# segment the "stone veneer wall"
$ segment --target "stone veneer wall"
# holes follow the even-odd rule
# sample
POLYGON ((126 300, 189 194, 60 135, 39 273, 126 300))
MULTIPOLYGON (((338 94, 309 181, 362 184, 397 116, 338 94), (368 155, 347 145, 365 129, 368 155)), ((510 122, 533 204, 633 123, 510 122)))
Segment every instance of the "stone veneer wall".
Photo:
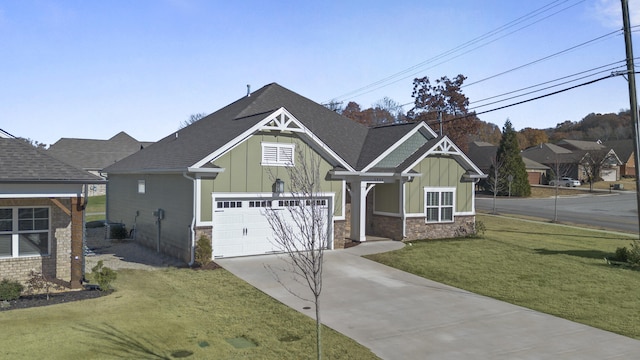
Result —
MULTIPOLYGON (((66 283, 71 282, 71 217, 56 205, 48 199, 0 199, 0 207, 31 206, 45 206, 50 208, 50 254, 46 256, 34 256, 15 258, 0 258, 0 278, 18 281, 25 283, 29 278, 29 274, 32 270, 43 273, 47 278, 60 280, 66 283)), ((62 205, 70 210, 71 204, 70 199, 58 199, 62 205)))
POLYGON ((438 239, 465 236, 473 233, 475 225, 475 216, 456 216, 453 223, 426 224, 424 216, 415 218, 410 217, 406 219, 406 237, 402 239, 402 219, 399 217, 395 217, 379 215, 373 215, 373 235, 378 236, 385 237, 396 240, 438 239))

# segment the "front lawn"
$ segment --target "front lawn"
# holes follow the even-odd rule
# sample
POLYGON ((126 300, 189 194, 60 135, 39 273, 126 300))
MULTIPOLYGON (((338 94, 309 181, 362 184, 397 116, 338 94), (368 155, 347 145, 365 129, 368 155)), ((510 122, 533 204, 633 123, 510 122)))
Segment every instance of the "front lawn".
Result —
MULTIPOLYGON (((169 269, 154 271, 128 270, 118 271, 118 277, 114 284, 116 293, 95 299, 44 307, 0 312, 1 335, 0 340, 0 359, 171 359, 183 357, 194 359, 315 359, 315 321, 278 302, 222 269, 214 270, 169 269)), ((323 328, 324 359, 376 359, 375 355, 354 341, 328 328, 323 328)))
POLYGON ((89 197, 87 206, 85 210, 86 216, 86 220, 87 222, 99 220, 104 220, 106 217, 105 212, 106 214, 106 195, 100 195, 94 196, 89 197))
POLYGON ((604 257, 613 255, 617 247, 629 246, 631 239, 607 233, 557 225, 481 215, 476 218, 486 225, 487 230, 483 238, 434 241, 418 241, 398 251, 368 256, 368 258, 423 277, 515 304, 634 338, 640 339, 640 272, 608 266, 605 262, 604 257))

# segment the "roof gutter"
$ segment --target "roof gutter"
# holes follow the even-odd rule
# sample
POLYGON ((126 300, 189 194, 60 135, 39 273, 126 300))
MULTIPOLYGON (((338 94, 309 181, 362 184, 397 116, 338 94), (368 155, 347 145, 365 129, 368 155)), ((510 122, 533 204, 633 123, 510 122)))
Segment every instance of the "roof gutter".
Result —
POLYGON ((220 173, 225 171, 225 168, 208 168, 188 167, 186 168, 146 169, 125 170, 121 171, 108 171, 108 169, 101 170, 101 173, 112 174, 178 174, 215 174, 220 173))

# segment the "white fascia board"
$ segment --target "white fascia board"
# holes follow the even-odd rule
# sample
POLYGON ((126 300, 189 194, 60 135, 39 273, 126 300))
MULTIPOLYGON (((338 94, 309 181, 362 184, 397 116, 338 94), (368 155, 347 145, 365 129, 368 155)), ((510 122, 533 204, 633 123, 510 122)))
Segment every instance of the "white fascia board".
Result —
POLYGON ((0 198, 23 198, 56 197, 75 197, 83 194, 83 184, 3 184, 0 191, 0 198))
POLYGON ((438 152, 433 150, 442 144, 447 142, 449 146, 453 148, 453 151, 448 152, 447 155, 457 156, 463 159, 463 161, 469 165, 478 175, 486 177, 485 174, 465 155, 446 135, 419 158, 402 172, 404 173, 408 172, 413 168, 426 157, 433 154, 443 154, 442 152, 438 152))
POLYGON ((187 170, 188 173, 201 174, 206 174, 221 173, 225 171, 225 168, 202 168, 188 167, 187 170))
POLYGON ((272 113, 249 129, 244 132, 201 160, 191 166, 190 168, 200 168, 206 164, 214 161, 243 142, 257 132, 264 129, 273 131, 274 130, 300 132, 304 133, 315 142, 341 165, 347 169, 354 170, 346 161, 339 156, 328 146, 323 142, 312 132, 283 107, 272 113), (272 127, 266 127, 267 124, 284 114, 290 119, 280 127, 276 128, 272 127), (288 127, 292 123, 298 128, 290 128, 288 127))
POLYGON ((365 167, 361 170, 364 172, 370 169, 387 156, 398 147, 417 132, 422 129, 426 129, 432 134, 434 138, 438 136, 423 122, 419 122, 417 126, 416 126, 390 147, 365 167))

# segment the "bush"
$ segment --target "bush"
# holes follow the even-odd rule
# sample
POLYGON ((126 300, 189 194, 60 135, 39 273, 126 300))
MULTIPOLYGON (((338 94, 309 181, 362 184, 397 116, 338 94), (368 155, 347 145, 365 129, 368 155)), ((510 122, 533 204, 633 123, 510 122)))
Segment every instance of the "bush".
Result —
POLYGON ((610 260, 622 262, 627 262, 628 260, 628 249, 625 247, 620 247, 616 249, 614 257, 610 259, 610 260))
POLYGON ((636 267, 636 268, 640 267, 640 240, 636 240, 631 243, 631 246, 627 253, 627 261, 632 267, 636 267))
POLYGON ((11 281, 7 279, 3 279, 0 283, 0 301, 6 301, 15 300, 19 298, 24 288, 23 285, 16 281, 11 281))
POLYGON ((198 240, 196 245, 195 256, 195 261, 202 266, 208 263, 212 260, 211 256, 212 252, 212 248, 211 241, 206 235, 201 235, 198 240))
POLYGON ((124 239, 128 237, 128 234, 124 224, 118 223, 112 223, 114 224, 110 224, 110 239, 115 239, 120 240, 124 239))
POLYGON ((50 281, 46 278, 44 274, 32 270, 30 273, 30 277, 27 283, 27 292, 30 294, 41 293, 45 293, 48 301, 50 297, 51 289, 59 290, 63 289, 63 287, 50 281))
POLYGON ((101 259, 97 264, 97 265, 92 268, 92 273, 93 279, 97 282, 99 286, 101 291, 107 291, 111 289, 111 282, 117 278, 117 273, 109 267, 104 267, 101 259))

